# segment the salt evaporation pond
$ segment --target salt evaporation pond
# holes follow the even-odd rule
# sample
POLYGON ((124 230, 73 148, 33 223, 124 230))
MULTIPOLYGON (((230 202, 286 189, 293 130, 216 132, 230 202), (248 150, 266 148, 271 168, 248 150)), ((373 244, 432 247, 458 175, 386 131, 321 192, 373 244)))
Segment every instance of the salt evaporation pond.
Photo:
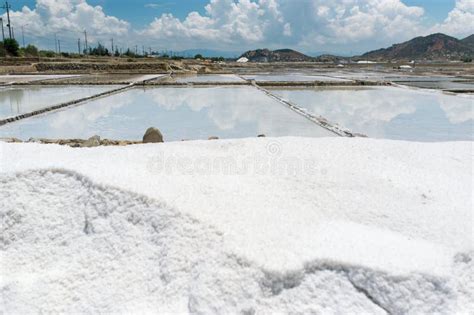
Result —
POLYGON ((48 80, 63 79, 76 77, 80 77, 82 75, 74 75, 68 74, 66 75, 0 75, 0 83, 5 84, 22 83, 26 83, 30 82, 48 80))
POLYGON ((257 74, 255 75, 244 75, 243 77, 248 80, 254 80, 257 82, 312 82, 316 81, 331 82, 346 82, 351 81, 346 79, 320 75, 293 74, 257 74))
POLYGON ((462 90, 474 90, 474 81, 453 76, 428 76, 414 75, 401 72, 401 71, 389 73, 381 72, 354 72, 345 71, 341 72, 329 72, 324 75, 335 78, 371 81, 375 82, 378 81, 387 81, 409 86, 431 89, 438 89, 447 90, 451 89, 462 90))
POLYGON ((427 91, 393 87, 335 88, 324 88, 298 89, 272 89, 274 93, 291 102, 297 104, 313 114, 324 117, 330 121, 355 132, 366 134, 370 137, 403 140, 430 142, 439 141, 474 140, 473 122, 474 118, 474 96, 466 95, 450 95, 435 91, 427 91))
POLYGON ((11 86, 7 87, 0 87, 0 119, 2 119, 38 110, 47 107, 70 101, 77 99, 86 97, 101 93, 119 87, 117 86, 11 86))
POLYGON ((231 74, 211 74, 207 75, 206 74, 202 75, 192 75, 174 76, 170 78, 179 83, 192 83, 213 82, 243 82, 245 81, 241 78, 235 75, 231 74))
POLYGON ((461 80, 453 81, 440 80, 438 81, 398 81, 399 84, 421 88, 430 89, 455 90, 463 91, 474 91, 474 81, 465 81, 461 80))
POLYGON ((268 136, 300 136, 315 137, 336 136, 329 131, 318 126, 303 116, 298 114, 252 87, 243 86, 241 87, 184 88, 169 87, 137 88, 87 103, 8 124, 0 128, 0 137, 15 137, 25 140, 31 138, 86 138, 96 135, 111 139, 141 140, 146 129, 151 126, 159 127, 167 141, 177 141, 187 139, 206 139, 211 136, 222 138, 234 138, 255 137, 261 134, 268 136))

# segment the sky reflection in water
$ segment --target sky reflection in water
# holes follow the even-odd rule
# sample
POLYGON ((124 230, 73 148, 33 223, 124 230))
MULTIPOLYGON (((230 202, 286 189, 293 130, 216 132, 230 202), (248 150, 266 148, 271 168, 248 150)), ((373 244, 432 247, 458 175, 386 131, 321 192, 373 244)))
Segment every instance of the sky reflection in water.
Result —
POLYGON ((370 137, 417 141, 434 141, 473 140, 474 96, 470 95, 449 95, 439 92, 390 87, 373 87, 369 88, 328 88, 273 90, 273 92, 290 101, 299 105, 312 114, 320 115, 336 123, 353 131, 365 134, 370 137))
POLYGON ((260 134, 268 136, 306 136, 310 137, 335 136, 333 134, 275 101, 253 87, 238 87, 187 88, 138 88, 53 113, 27 119, 0 127, 0 137, 16 137, 21 139, 38 138, 87 138, 96 134, 104 138, 140 140, 148 127, 155 126, 161 130, 167 142, 186 139, 206 139, 211 136, 226 138, 254 137, 260 134))

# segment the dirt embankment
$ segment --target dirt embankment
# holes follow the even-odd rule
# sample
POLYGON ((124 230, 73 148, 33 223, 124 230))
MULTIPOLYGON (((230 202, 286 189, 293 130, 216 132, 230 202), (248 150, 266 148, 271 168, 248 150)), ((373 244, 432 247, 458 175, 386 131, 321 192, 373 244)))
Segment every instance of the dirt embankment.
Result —
POLYGON ((34 66, 37 72, 46 73, 131 73, 150 74, 174 72, 175 73, 213 73, 222 71, 220 65, 205 62, 199 63, 191 63, 179 61, 149 61, 106 62, 41 62, 34 64, 34 66))
POLYGON ((64 72, 68 73, 77 72, 136 72, 165 73, 173 70, 173 66, 167 63, 37 63, 35 67, 38 72, 55 72, 53 73, 64 72))

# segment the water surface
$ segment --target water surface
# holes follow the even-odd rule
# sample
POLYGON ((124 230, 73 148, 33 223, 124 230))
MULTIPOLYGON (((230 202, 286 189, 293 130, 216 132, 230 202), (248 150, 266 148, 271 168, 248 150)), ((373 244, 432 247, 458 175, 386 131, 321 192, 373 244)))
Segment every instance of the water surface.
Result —
POLYGON ((26 119, 0 127, 0 137, 15 137, 25 140, 31 137, 40 138, 87 138, 97 134, 103 138, 116 139, 141 140, 146 128, 153 126, 159 128, 167 141, 205 139, 214 136, 221 138, 234 138, 255 137, 261 134, 268 136, 304 136, 311 137, 334 136, 333 134, 274 100, 255 88, 247 86, 240 87, 184 88, 168 87, 157 87, 137 88, 107 97, 95 100, 89 103, 26 119))
POLYGON ((459 90, 474 91, 474 81, 464 81, 460 80, 456 81, 438 80, 440 81, 399 81, 398 84, 404 85, 421 88, 430 89, 453 90, 459 90))
POLYGON ((198 75, 193 75, 173 76, 171 79, 179 83, 190 83, 211 82, 241 82, 245 81, 236 75, 230 74, 214 74, 212 75, 200 74, 198 75))
POLYGON ((40 85, 36 86, 12 86, 0 87, 0 119, 16 116, 22 114, 32 112, 47 107, 101 93, 119 87, 117 86, 45 86, 40 85))
POLYGON ((300 74, 294 73, 296 74, 267 74, 247 75, 243 75, 244 78, 248 80, 254 80, 258 82, 312 82, 316 81, 331 82, 344 82, 351 81, 346 79, 321 75, 312 75, 300 74))
POLYGON ((436 91, 413 90, 407 88, 385 87, 355 88, 340 88, 282 89, 272 89, 274 93, 304 108, 310 113, 324 117, 330 121, 355 132, 366 134, 371 137, 403 140, 424 141, 474 140, 473 124, 474 116, 474 96, 464 95, 449 95, 436 91))
POLYGON ((0 75, 0 83, 6 84, 19 83, 24 83, 37 81, 48 80, 63 79, 76 77, 80 77, 82 75, 74 75, 68 74, 66 75, 0 75))

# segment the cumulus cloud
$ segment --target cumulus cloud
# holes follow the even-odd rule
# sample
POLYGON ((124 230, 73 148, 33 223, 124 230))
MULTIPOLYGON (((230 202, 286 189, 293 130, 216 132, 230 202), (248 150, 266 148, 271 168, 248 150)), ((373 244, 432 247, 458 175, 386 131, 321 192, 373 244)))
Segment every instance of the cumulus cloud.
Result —
POLYGON ((446 19, 442 23, 438 24, 433 27, 432 32, 442 32, 454 36, 463 37, 468 36, 474 33, 474 0, 457 0, 454 8, 448 15, 446 19))
POLYGON ((305 47, 324 44, 342 44, 381 38, 388 40, 395 38, 414 36, 421 30, 420 17, 425 13, 422 8, 403 4, 400 0, 335 0, 330 2, 322 0, 293 1, 288 0, 211 0, 205 9, 205 16, 194 11, 181 21, 170 14, 164 14, 160 17, 155 19, 142 33, 157 39, 182 42, 186 40, 191 41, 211 43, 220 46, 241 44, 245 45, 264 44, 275 46, 283 44, 305 47))
MULTIPOLYGON (((25 5, 20 11, 12 11, 11 14, 12 25, 16 27, 18 36, 18 31, 21 26, 25 26, 26 31, 26 35, 40 42, 46 37, 56 33, 62 38, 70 38, 76 40, 81 35, 84 30, 88 31, 90 41, 102 40, 109 39, 111 35, 116 36, 126 36, 130 31, 130 26, 128 22, 105 14, 101 6, 92 6, 88 4, 86 0, 36 0, 36 6, 31 9, 25 5)), ((5 14, 2 18, 6 19, 5 14)))
POLYGON ((191 12, 183 21, 176 18, 171 14, 164 14, 160 17, 155 19, 146 29, 139 33, 157 39, 182 42, 185 41, 195 43, 203 42, 221 45, 226 44, 230 46, 239 43, 256 43, 264 41, 272 34, 287 37, 291 35, 291 28, 289 24, 284 22, 284 18, 279 10, 277 0, 261 0, 257 2, 249 0, 241 0, 237 2, 230 0, 211 0, 209 4, 205 7, 206 15, 201 15, 197 12, 191 12))
MULTIPOLYGON (((128 40, 129 45, 141 44, 166 49, 207 48, 234 50, 261 47, 275 48, 280 47, 291 47, 306 51, 327 50, 336 47, 362 49, 381 47, 432 32, 444 32, 456 36, 473 34, 474 0, 457 0, 455 8, 449 13, 444 21, 436 25, 425 25, 424 10, 420 7, 407 5, 401 0, 210 0, 204 9, 204 13, 190 12, 186 17, 181 19, 170 13, 162 14, 140 30, 132 29, 129 23, 116 17, 107 15, 100 6, 92 6, 85 0, 38 0, 33 10, 25 6, 21 11, 13 12, 11 17, 16 21, 28 21, 28 29, 33 30, 38 38, 56 33, 76 39, 80 32, 87 28, 91 41, 108 40, 112 37, 128 40)), ((146 7, 155 7, 159 5, 151 1, 146 7)), ((169 3, 163 3, 158 6, 165 6, 169 3)))

